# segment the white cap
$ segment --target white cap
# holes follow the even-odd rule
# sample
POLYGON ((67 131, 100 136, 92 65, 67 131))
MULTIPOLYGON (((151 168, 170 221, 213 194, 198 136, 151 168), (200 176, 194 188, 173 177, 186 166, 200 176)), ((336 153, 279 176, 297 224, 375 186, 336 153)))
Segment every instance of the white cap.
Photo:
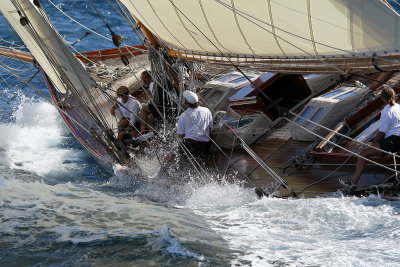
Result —
POLYGON ((198 102, 199 100, 199 99, 196 93, 187 90, 183 92, 183 96, 190 104, 194 104, 198 102))

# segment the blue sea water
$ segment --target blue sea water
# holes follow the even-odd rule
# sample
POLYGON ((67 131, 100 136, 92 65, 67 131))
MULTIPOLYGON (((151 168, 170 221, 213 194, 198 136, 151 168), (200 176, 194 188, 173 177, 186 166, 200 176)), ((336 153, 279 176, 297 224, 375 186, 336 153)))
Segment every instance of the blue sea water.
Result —
MULTIPOLYGON (((17 79, 10 78, 4 83, 7 72, 0 68, 4 88, 0 88, 0 266, 285 266, 400 266, 400 203, 387 201, 377 196, 362 198, 337 196, 309 199, 257 199, 252 190, 237 184, 211 183, 204 185, 189 184, 176 193, 139 183, 133 179, 103 166, 81 147, 68 130, 55 109, 46 99, 48 94, 40 76, 32 82, 41 95, 31 88, 26 88, 12 101, 8 103, 23 84, 17 79)), ((102 34, 109 36, 108 31, 91 6, 89 1, 83 0, 64 1, 53 0, 56 5, 81 23, 102 34)), ((135 44, 140 41, 107 0, 94 2, 112 29, 123 37, 126 43, 135 44)), ((47 1, 41 1, 53 22, 67 41, 72 42, 81 37, 87 31, 63 16, 47 1)), ((90 35, 74 46, 80 51, 113 47, 113 43, 90 35)), ((0 39, 17 40, 10 32, 5 20, 0 20, 0 39)), ((36 70, 21 71, 27 66, 14 66, 21 74, 28 78, 36 70)))

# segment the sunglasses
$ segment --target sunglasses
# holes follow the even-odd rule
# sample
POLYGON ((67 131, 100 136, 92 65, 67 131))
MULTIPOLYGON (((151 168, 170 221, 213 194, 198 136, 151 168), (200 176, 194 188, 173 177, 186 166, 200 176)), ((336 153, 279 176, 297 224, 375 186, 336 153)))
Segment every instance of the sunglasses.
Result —
POLYGON ((122 97, 123 96, 129 95, 127 94, 117 93, 117 95, 122 97))

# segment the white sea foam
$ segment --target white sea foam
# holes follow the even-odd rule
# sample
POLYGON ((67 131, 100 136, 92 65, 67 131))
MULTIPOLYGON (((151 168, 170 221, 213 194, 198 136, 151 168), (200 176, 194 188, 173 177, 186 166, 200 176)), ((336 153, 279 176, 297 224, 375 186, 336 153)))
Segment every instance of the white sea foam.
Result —
MULTIPOLYGON (((0 166, 4 166, 13 169, 21 169, 41 175, 45 175, 51 172, 56 173, 68 171, 63 166, 63 161, 73 161, 82 155, 78 150, 65 149, 58 147, 65 139, 68 132, 56 110, 53 106, 45 102, 33 102, 25 99, 19 106, 14 115, 15 119, 15 123, 6 123, 0 124, 0 166)), ((72 169, 71 164, 67 168, 72 169)))
POLYGON ((186 194, 188 197, 185 202, 185 206, 229 206, 238 206, 246 204, 252 202, 256 200, 256 195, 253 189, 244 187, 241 183, 230 183, 223 181, 225 182, 211 182, 205 185, 200 186, 196 186, 190 183, 185 185, 186 189, 186 194))
MULTIPOLYGON (((64 160, 80 158, 80 151, 59 148, 68 133, 57 113, 49 104, 24 102, 15 113, 15 124, 0 124, 0 203, 1 233, 9 237, 8 241, 16 247, 36 242, 33 231, 55 234, 56 241, 79 243, 106 239, 112 236, 134 237, 140 235, 156 237, 147 241, 164 253, 205 261, 214 255, 207 254, 207 247, 236 255, 231 265, 273 266, 280 265, 298 266, 321 265, 334 266, 367 265, 400 265, 397 255, 400 251, 398 244, 400 236, 400 203, 387 201, 379 197, 357 198, 275 199, 271 198, 257 199, 252 189, 247 188, 242 185, 223 182, 196 183, 190 182, 178 188, 163 190, 154 186, 146 186, 121 198, 98 191, 69 183, 49 185, 42 181, 23 181, 8 175, 4 169, 21 169, 44 175, 72 167, 64 164, 64 160), (137 201, 137 196, 148 198, 179 207, 163 206, 141 199, 137 201), (21 239, 18 234, 22 226, 29 229, 25 238, 21 239), (201 245, 189 247, 185 243, 201 245)), ((118 172, 106 185, 119 188, 131 188, 135 182, 130 177, 118 172)))
MULTIPOLYGON (((397 256, 400 252, 400 248, 397 244, 400 236, 400 203, 387 201, 379 197, 357 198, 275 199, 269 197, 257 201, 248 189, 232 185, 208 185, 197 188, 185 206, 175 207, 161 206, 154 203, 127 197, 121 198, 69 183, 52 186, 39 181, 26 183, 15 179, 1 178, 0 183, 0 205, 7 205, 7 209, 0 209, 0 215, 2 227, 1 232, 15 235, 20 227, 25 226, 56 234, 57 241, 78 243, 105 240, 113 236, 135 237, 143 235, 154 250, 173 255, 207 261, 212 255, 208 254, 211 247, 220 258, 222 253, 235 253, 236 257, 230 261, 232 265, 272 266, 281 265, 298 266, 321 265, 333 266, 354 265, 395 265, 399 263, 397 256), (192 247, 185 245, 187 242, 200 245, 192 247), (219 194, 223 190, 231 193, 229 195, 219 194), (229 197, 239 200, 225 200, 229 197)), ((15 246, 36 241, 32 239, 15 240, 15 246)))
POLYGON ((386 201, 378 197, 360 198, 335 198, 295 199, 289 200, 266 198, 246 205, 224 209, 199 208, 198 210, 214 224, 213 229, 230 243, 231 249, 241 251, 245 254, 231 263, 250 262, 252 266, 272 266, 279 265, 302 266, 319 265, 336 266, 372 264, 377 265, 389 265, 400 263, 396 257, 400 252, 400 248, 397 244, 400 233, 400 203, 386 201))
POLYGON ((7 188, 5 187, 7 186, 5 181, 3 177, 1 175, 0 178, 0 192, 3 188, 7 188))
MULTIPOLYGON (((146 236, 150 245, 166 254, 182 257, 193 258, 201 261, 206 258, 186 247, 179 239, 179 233, 187 234, 191 232, 199 240, 203 237, 203 233, 197 233, 179 225, 196 225, 202 219, 181 209, 175 209, 174 216, 170 217, 170 208, 149 203, 138 202, 134 199, 122 199, 86 188, 79 187, 70 183, 53 185, 48 185, 41 181, 28 183, 13 179, 4 181, 7 185, 0 194, 0 203, 7 203, 7 209, 0 209, 1 226, 0 233, 12 236, 18 235, 20 227, 29 227, 30 235, 41 233, 54 236, 57 242, 71 242, 76 244, 108 239, 113 236, 134 238, 140 236, 146 236), (176 231, 172 231, 168 226, 176 227, 176 231)), ((34 238, 30 239, 14 239, 14 247, 20 247, 27 243, 35 242, 34 238)), ((185 240, 191 239, 185 236, 185 240)))
POLYGON ((167 242, 166 247, 167 252, 171 254, 177 255, 194 258, 198 260, 203 261, 205 260, 205 257, 201 255, 198 255, 187 248, 180 243, 174 233, 164 224, 160 232, 161 234, 162 240, 161 244, 164 245, 163 243, 167 242))

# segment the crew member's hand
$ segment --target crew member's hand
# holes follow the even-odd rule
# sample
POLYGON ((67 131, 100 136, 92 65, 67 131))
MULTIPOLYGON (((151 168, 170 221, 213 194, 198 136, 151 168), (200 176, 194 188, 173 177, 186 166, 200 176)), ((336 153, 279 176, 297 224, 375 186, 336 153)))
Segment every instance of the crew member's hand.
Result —
POLYGON ((123 135, 124 137, 125 132, 121 132, 120 134, 119 132, 118 138, 121 142, 123 139, 123 135))

